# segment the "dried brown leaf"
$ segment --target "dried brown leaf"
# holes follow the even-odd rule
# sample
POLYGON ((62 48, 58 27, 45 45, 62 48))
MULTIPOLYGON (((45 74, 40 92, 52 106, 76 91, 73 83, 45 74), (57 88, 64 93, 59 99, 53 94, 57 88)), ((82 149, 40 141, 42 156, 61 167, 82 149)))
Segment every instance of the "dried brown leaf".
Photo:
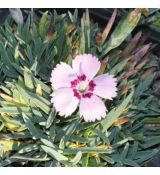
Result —
POLYGON ((115 9, 113 12, 111 17, 104 30, 102 34, 102 39, 101 37, 102 41, 101 39, 101 45, 103 45, 108 36, 109 33, 112 27, 115 20, 117 14, 117 10, 115 9))
POLYGON ((144 79, 148 78, 148 76, 152 74, 156 71, 156 67, 152 67, 148 69, 142 74, 141 78, 144 79))
POLYGON ((123 53, 124 57, 128 56, 137 46, 137 42, 138 44, 140 37, 141 39, 142 33, 141 31, 139 32, 135 35, 127 46, 124 50, 123 53))
POLYGON ((129 121, 129 118, 127 117, 123 117, 125 118, 121 118, 116 121, 113 125, 114 126, 119 126, 129 121))

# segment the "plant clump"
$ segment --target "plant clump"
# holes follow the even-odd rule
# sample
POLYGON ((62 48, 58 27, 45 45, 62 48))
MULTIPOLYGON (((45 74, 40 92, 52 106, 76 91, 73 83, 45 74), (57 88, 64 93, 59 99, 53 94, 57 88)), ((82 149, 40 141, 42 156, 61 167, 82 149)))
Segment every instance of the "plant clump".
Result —
POLYGON ((143 13, 143 9, 135 9, 126 14, 125 18, 121 20, 117 26, 113 26, 116 17, 117 11, 115 10, 104 30, 100 29, 97 24, 90 20, 89 11, 85 11, 83 17, 79 20, 77 9, 72 15, 70 12, 58 15, 55 10, 53 14, 46 12, 40 18, 32 11, 28 13, 28 17, 23 24, 15 24, 9 15, 4 25, 0 29, 0 137, 0 166, 43 166, 47 167, 58 166, 97 166, 101 167, 106 166, 145 166, 148 161, 159 152, 160 136, 159 118, 160 112, 155 94, 158 90, 156 86, 155 80, 158 74, 159 58, 152 53, 155 44, 147 43, 141 31, 137 33, 133 36, 132 32, 138 23, 143 13), (118 81, 117 89, 118 87, 117 97, 111 102, 105 101, 108 111, 106 118, 100 121, 88 123, 80 119, 79 113, 75 112, 69 117, 65 118, 58 116, 51 102, 51 96, 52 91, 50 82, 51 72, 56 65, 62 61, 68 64, 79 54, 88 53, 96 56, 101 63, 101 67, 98 73, 99 75, 107 72, 115 76, 118 81))

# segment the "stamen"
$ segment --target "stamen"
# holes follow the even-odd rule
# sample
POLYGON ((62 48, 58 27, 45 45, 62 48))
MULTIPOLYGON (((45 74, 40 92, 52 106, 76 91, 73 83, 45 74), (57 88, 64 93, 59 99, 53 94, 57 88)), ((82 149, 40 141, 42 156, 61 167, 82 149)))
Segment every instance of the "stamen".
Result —
POLYGON ((84 92, 87 90, 88 84, 86 81, 81 81, 79 85, 79 91, 83 93, 84 92))

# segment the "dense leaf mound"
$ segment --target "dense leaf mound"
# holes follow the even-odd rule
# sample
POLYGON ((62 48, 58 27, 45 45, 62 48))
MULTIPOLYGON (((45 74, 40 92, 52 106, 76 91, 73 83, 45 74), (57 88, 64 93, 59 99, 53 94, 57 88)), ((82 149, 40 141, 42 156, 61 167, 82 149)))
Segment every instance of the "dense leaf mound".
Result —
POLYGON ((47 12, 39 19, 33 11, 29 12, 26 21, 22 24, 16 25, 9 16, 4 25, 0 29, 0 156, 0 166, 75 166, 145 166, 148 161, 159 152, 160 136, 159 118, 160 112, 158 100, 154 95, 157 92, 153 85, 157 75, 159 60, 151 51, 154 45, 146 42, 141 31, 132 37, 131 33, 137 24, 143 12, 143 9, 135 9, 128 14, 114 29, 113 25, 116 15, 116 9, 106 27, 102 32, 98 25, 90 21, 88 9, 80 20, 78 17, 77 9, 74 14, 69 13, 58 15, 55 11, 53 15, 47 12), (105 102, 109 111, 105 120, 93 123, 87 123, 81 120, 78 113, 74 113, 74 115, 67 118, 62 118, 57 115, 50 101, 51 85, 49 81, 52 69, 61 61, 67 62, 69 65, 76 55, 82 53, 90 53, 97 56, 102 64, 99 74, 107 72, 114 75, 118 78, 118 95, 112 102, 108 101, 105 102))

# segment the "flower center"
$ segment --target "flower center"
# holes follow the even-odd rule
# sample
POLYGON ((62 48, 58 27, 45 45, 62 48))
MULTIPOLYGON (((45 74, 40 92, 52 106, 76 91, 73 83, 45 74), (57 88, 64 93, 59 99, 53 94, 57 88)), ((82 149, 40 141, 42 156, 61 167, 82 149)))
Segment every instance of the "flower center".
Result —
POLYGON ((86 91, 88 87, 88 83, 85 81, 81 81, 79 85, 78 90, 82 93, 86 91))
POLYGON ((83 76, 80 76, 76 79, 72 81, 71 82, 71 87, 73 90, 74 96, 78 98, 79 99, 81 99, 81 97, 86 98, 91 98, 92 95, 96 85, 92 79, 91 81, 87 80, 87 79, 85 75, 81 75, 83 76))

